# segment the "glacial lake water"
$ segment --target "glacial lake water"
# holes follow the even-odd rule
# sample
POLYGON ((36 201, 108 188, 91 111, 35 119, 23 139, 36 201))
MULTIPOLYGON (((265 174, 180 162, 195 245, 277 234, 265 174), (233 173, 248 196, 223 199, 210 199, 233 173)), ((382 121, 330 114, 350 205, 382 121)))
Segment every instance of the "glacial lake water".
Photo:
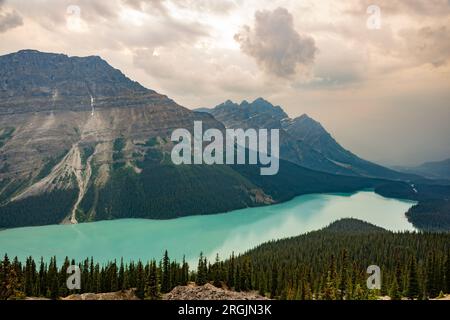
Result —
POLYGON ((130 219, 89 223, 74 225, 60 225, 12 229, 0 231, 0 254, 7 253, 10 257, 17 256, 23 261, 28 255, 40 260, 41 255, 46 260, 55 255, 59 263, 67 256, 79 260, 92 256, 97 261, 102 263, 123 257, 124 261, 139 260, 146 261, 153 258, 160 259, 167 248, 171 257, 180 261, 185 254, 187 261, 195 265, 201 251, 211 260, 218 253, 223 258, 229 256, 232 252, 241 253, 267 241, 289 237, 320 229, 341 218, 356 218, 376 225, 392 231, 411 231, 415 230, 405 217, 405 213, 414 203, 410 201, 384 198, 370 191, 362 191, 352 194, 318 194, 299 196, 290 201, 278 205, 238 210, 229 213, 206 216, 194 216, 171 220, 154 220, 130 219))

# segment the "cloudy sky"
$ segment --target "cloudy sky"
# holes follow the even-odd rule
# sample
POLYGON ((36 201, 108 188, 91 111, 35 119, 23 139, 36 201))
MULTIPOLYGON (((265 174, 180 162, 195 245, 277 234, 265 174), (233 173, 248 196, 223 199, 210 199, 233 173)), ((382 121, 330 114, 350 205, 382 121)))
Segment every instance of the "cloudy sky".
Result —
POLYGON ((0 0, 0 55, 27 48, 78 56, 99 55, 133 79, 148 87, 168 95, 179 103, 189 108, 214 106, 228 99, 236 101, 251 100, 261 96, 283 107, 292 118, 306 113, 322 123, 343 146, 365 158, 385 164, 417 164, 424 161, 441 160, 450 156, 450 0, 291 0, 29 0, 0 0))

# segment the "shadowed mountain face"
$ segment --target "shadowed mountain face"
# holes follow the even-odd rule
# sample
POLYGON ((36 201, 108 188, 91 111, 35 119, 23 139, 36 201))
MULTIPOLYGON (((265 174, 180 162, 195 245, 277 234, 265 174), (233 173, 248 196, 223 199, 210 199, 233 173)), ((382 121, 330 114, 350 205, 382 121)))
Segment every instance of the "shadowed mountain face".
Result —
MULTIPOLYGON (((197 165, 174 166, 169 156, 173 146, 170 137, 174 129, 181 128, 193 130, 194 121, 203 121, 203 129, 214 128, 224 130, 224 126, 209 114, 194 112, 180 106, 170 99, 132 81, 99 57, 81 58, 26 50, 0 57, 0 228, 123 218, 148 218, 165 219, 197 214, 208 214, 281 201, 306 192, 344 192, 372 186, 375 182, 362 179, 351 179, 319 173, 287 163, 280 163, 280 175, 274 178, 260 179, 258 166, 197 165)), ((263 101, 255 110, 263 106, 269 112, 263 125, 278 127, 277 119, 286 117, 283 111, 263 101)))
POLYGON ((393 179, 411 179, 412 175, 400 173, 362 159, 342 147, 335 140, 323 127, 320 123, 305 115, 299 117, 295 119, 290 119, 281 107, 273 105, 261 98, 260 98, 251 103, 245 101, 239 104, 228 101, 212 109, 198 109, 197 111, 210 113, 227 127, 232 128, 259 128, 280 129, 280 150, 281 158, 311 169, 335 174, 384 178, 393 179))

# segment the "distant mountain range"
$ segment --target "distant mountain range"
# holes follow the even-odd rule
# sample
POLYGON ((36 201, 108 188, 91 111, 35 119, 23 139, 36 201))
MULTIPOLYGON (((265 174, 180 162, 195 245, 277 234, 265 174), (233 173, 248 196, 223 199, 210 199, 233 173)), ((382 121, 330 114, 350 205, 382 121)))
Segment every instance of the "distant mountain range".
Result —
POLYGON ((394 167, 398 170, 407 173, 420 175, 427 178, 434 179, 446 179, 450 180, 450 159, 434 162, 428 162, 416 167, 394 167))
POLYGON ((324 128, 320 123, 306 115, 291 120, 280 106, 275 106, 264 99, 260 98, 251 103, 244 101, 240 104, 228 101, 210 109, 204 108, 195 111, 209 113, 229 128, 259 128, 280 129, 280 154, 281 158, 310 169, 335 174, 405 180, 417 178, 411 174, 401 173, 362 159, 342 147, 324 128))
MULTIPOLYGON (((175 128, 192 129, 195 120, 202 120, 205 128, 225 129, 222 120, 227 126, 231 123, 218 112, 218 122, 212 115, 188 110, 167 97, 144 87, 128 78, 99 57, 70 57, 65 55, 25 50, 0 57, 0 228, 126 218, 147 218, 164 219, 199 214, 211 214, 245 207, 269 204, 289 199, 300 194, 315 192, 348 192, 379 185, 383 181, 354 176, 378 176, 399 178, 405 175, 360 160, 338 146, 317 123, 306 117, 290 120, 280 108, 276 108, 261 99, 252 104, 239 107, 245 118, 236 113, 234 125, 243 124, 282 128, 284 157, 295 162, 281 161, 279 174, 273 177, 260 177, 258 166, 205 165, 175 166, 170 160, 170 152, 173 146, 169 136, 175 128), (321 169, 328 172, 355 175, 341 176, 312 170, 307 168, 321 169), (315 160, 324 164, 314 165, 315 160), (307 169, 296 164, 304 164, 307 169)), ((227 102, 222 108, 226 115, 232 104, 227 102)))

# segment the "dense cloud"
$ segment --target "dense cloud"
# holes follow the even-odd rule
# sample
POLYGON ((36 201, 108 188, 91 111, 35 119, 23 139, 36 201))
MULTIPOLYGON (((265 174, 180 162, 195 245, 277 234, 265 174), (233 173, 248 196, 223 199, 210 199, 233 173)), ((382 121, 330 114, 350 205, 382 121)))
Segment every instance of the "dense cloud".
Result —
POLYGON ((23 23, 21 16, 16 12, 11 12, 1 13, 0 11, 0 32, 5 32, 8 30, 22 25, 23 23))
POLYGON ((8 11, 4 8, 5 0, 0 0, 0 33, 5 32, 10 29, 23 25, 23 20, 21 16, 15 11, 14 10, 10 11, 8 11))
POLYGON ((255 14, 255 22, 253 28, 246 26, 242 28, 241 32, 235 35, 235 39, 240 45, 243 52, 254 58, 261 67, 267 72, 280 77, 291 77, 297 73, 302 68, 310 66, 314 61, 317 50, 314 39, 306 35, 301 35, 295 30, 294 25, 293 17, 285 8, 278 8, 273 11, 257 11, 255 14))
POLYGON ((423 27, 417 30, 412 29, 401 32, 401 35, 405 40, 408 52, 420 63, 429 63, 437 67, 445 65, 450 59, 450 26, 441 26, 436 28, 430 27, 423 27))

